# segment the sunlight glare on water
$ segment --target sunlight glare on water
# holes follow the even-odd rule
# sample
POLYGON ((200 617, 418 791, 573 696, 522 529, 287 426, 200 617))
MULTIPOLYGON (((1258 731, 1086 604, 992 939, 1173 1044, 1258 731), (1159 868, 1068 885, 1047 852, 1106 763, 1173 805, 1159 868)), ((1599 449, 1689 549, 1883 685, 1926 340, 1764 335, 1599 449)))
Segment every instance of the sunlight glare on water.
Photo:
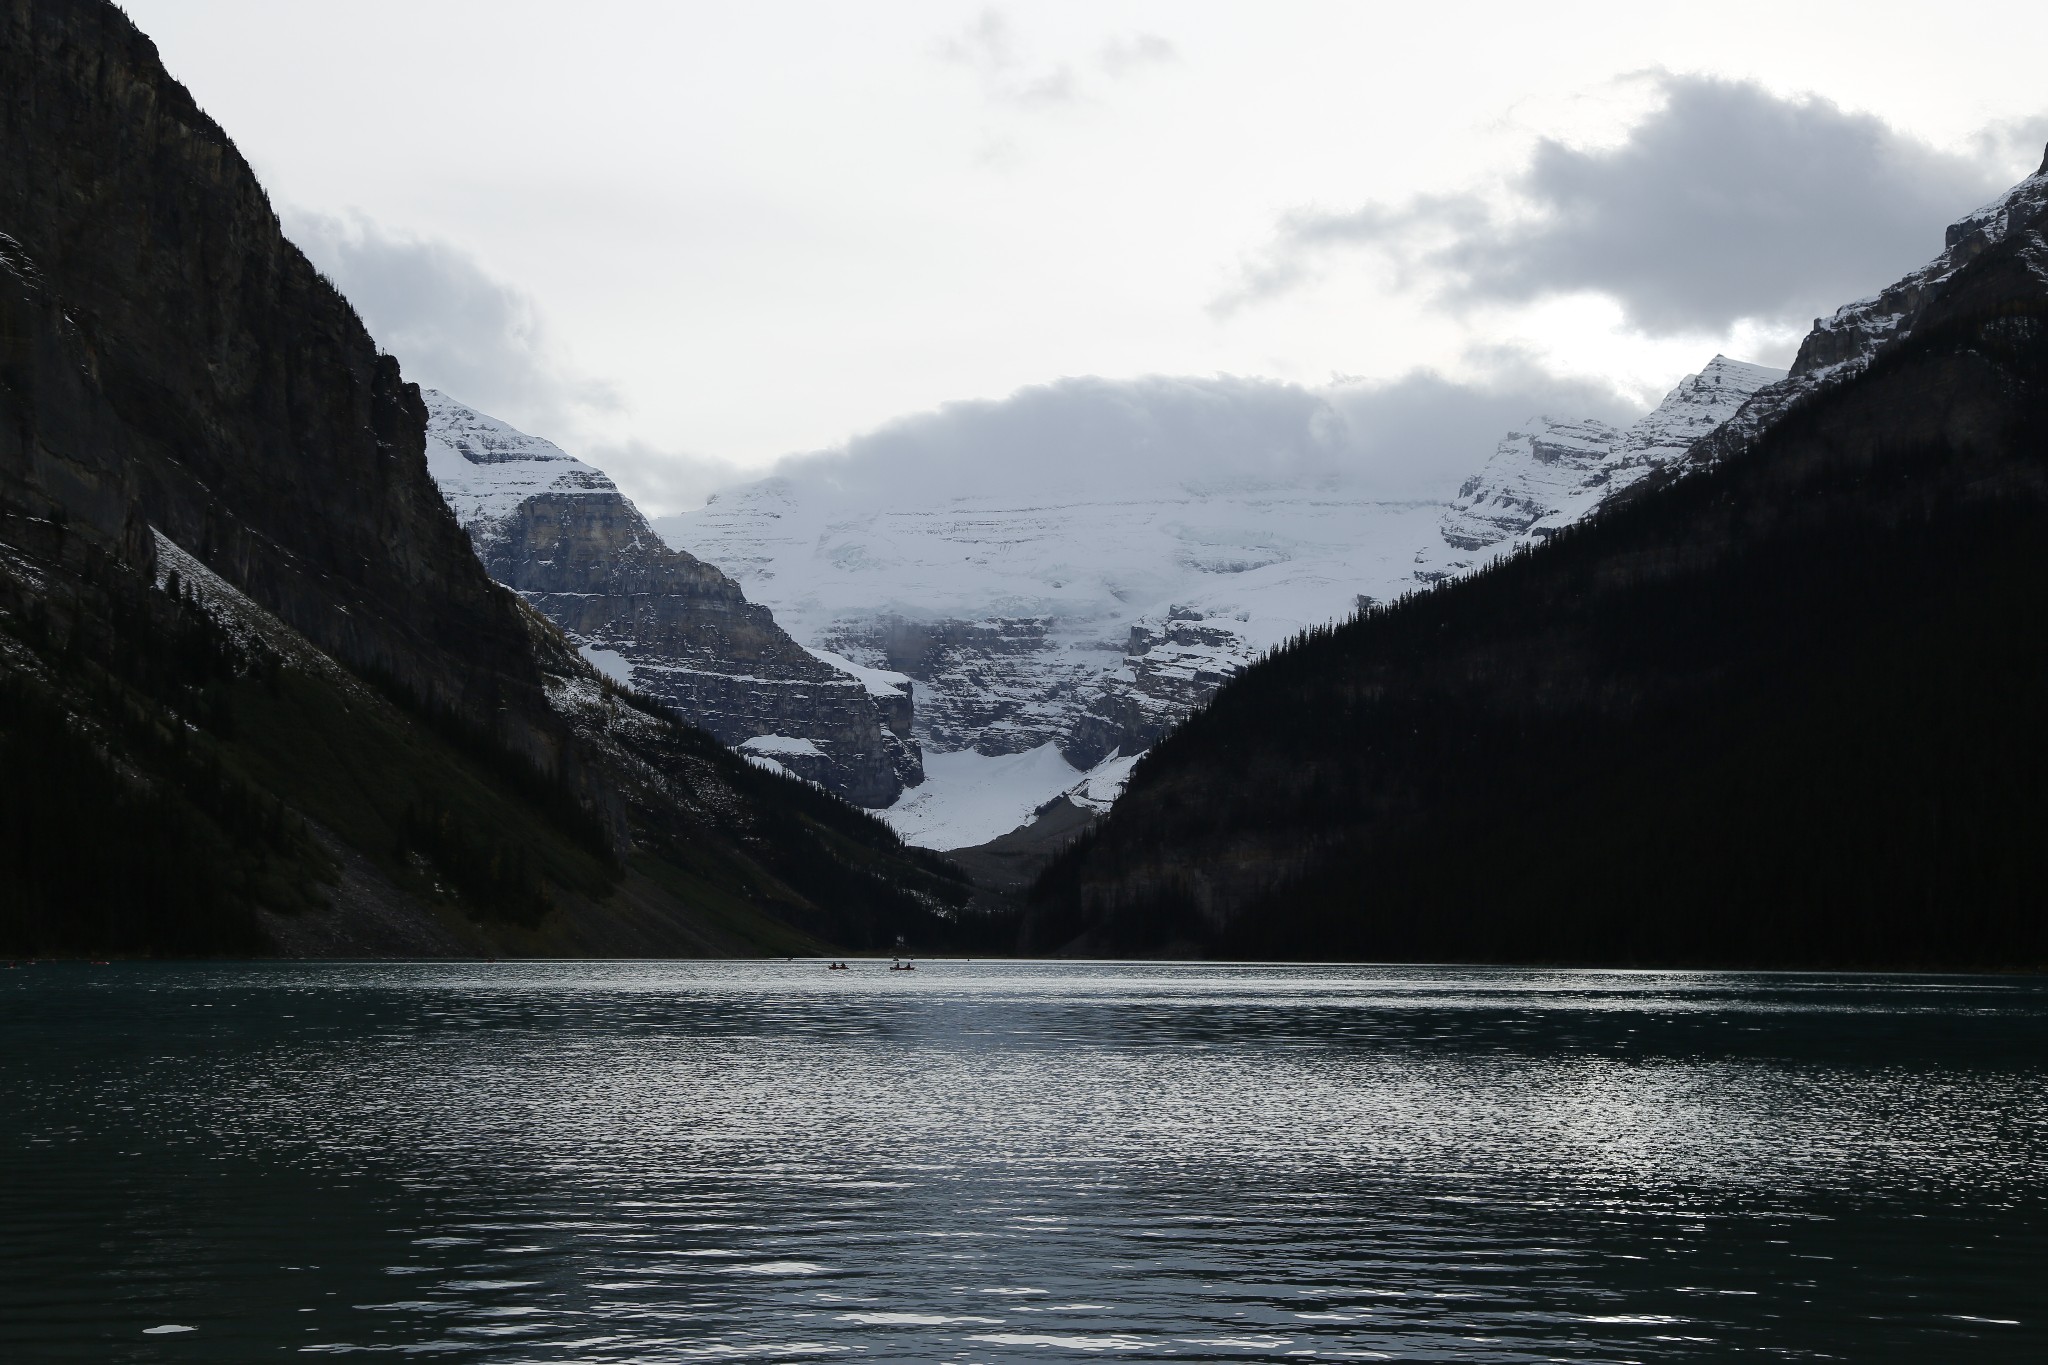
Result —
POLYGON ((804 963, 43 965, 0 972, 1 1355, 44 1361, 241 1361, 293 1353, 401 1352, 493 1361, 1228 1359, 1716 1360, 1740 1349, 1792 1360, 2041 1359, 2048 1345, 2048 987, 2038 978, 1946 978, 928 961, 915 974, 804 963))

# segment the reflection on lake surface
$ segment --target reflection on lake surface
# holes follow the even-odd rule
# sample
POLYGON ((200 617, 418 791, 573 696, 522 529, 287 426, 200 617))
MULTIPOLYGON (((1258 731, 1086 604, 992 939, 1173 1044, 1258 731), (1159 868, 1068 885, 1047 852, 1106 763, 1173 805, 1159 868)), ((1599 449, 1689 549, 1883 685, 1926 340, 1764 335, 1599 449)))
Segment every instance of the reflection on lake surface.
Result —
POLYGON ((365 1351, 498 1361, 1281 1359, 1671 1361, 1755 1354, 1799 1361, 2048 1359, 2048 984, 2039 979, 927 962, 914 974, 816 964, 37 965, 0 972, 0 1357, 40 1361, 236 1361, 365 1351))

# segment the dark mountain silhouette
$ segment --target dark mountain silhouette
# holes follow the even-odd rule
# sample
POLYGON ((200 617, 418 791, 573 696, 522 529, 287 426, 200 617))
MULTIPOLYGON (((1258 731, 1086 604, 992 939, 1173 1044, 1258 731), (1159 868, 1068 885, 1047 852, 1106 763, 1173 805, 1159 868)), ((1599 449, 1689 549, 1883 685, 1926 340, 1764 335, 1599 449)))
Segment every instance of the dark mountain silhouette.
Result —
POLYGON ((0 940, 10 952, 623 952, 790 951, 810 943, 876 947, 945 935, 966 891, 947 865, 904 849, 886 827, 811 787, 761 772, 654 705, 602 682, 545 620, 488 577, 427 474, 421 394, 374 345, 350 306, 286 239, 250 168, 118 8, 101 0, 14 0, 0 9, 0 665, 0 940))
POLYGON ((2035 966, 2048 959, 2048 410, 2048 165, 1925 273, 1819 328, 1787 385, 1660 475, 1536 551, 1301 640, 1246 672, 1144 760, 1106 823, 1069 849, 1038 883, 1027 938, 1038 949, 1342 958, 1833 966, 2035 966), (1844 363, 1843 327, 1883 310, 1844 363))

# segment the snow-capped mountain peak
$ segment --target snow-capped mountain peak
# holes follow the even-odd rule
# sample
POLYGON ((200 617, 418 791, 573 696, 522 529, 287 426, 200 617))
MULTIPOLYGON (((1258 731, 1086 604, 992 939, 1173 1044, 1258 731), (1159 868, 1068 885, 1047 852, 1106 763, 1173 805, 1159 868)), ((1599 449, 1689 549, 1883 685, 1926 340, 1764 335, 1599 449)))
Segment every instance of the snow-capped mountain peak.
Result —
POLYGON ((616 486, 603 472, 572 457, 548 440, 525 433, 433 389, 421 390, 429 415, 426 444, 429 471, 461 523, 476 536, 481 528, 497 526, 510 518, 527 499, 548 492, 616 493, 616 486))
POLYGON ((1457 550, 1476 551, 1524 534, 1537 520, 1546 517, 1598 479, 1598 475, 1623 433, 1601 421, 1561 422, 1539 416, 1503 438, 1489 464, 1463 484, 1454 503, 1441 517, 1440 528, 1444 542, 1457 550))
POLYGON ((1683 378, 1652 411, 1624 430, 1593 421, 1559 422, 1539 418, 1506 436, 1487 465, 1463 485, 1453 506, 1443 514, 1439 534, 1452 553, 1444 557, 1427 545, 1417 553, 1417 576, 1431 582, 1475 567, 1493 552, 1548 535, 1579 520, 1602 501, 1685 456, 1692 446, 1731 418, 1755 393, 1785 378, 1784 372, 1718 355, 1698 373, 1683 378))
POLYGON ((435 391, 427 391, 429 470, 492 577, 511 587, 565 631, 600 672, 656 698, 754 758, 818 782, 858 803, 884 806, 922 778, 906 679, 802 648, 725 573, 665 544, 607 476, 553 445, 435 391))

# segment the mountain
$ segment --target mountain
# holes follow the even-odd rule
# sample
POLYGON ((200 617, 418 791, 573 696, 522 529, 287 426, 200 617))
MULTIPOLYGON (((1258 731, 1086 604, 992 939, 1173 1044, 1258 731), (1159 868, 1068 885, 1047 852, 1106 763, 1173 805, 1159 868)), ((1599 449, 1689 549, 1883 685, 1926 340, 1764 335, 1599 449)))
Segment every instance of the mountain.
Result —
POLYGON ((923 778, 918 743, 912 736, 909 679, 837 664, 798 645, 722 571, 666 545, 606 475, 555 447, 432 390, 426 392, 428 468, 489 572, 549 617, 606 675, 660 701, 722 740, 865 806, 887 806, 923 778))
POLYGON ((828 482, 778 477, 721 494, 701 511, 656 523, 670 541, 729 572, 805 645, 914 679, 917 730, 930 782, 904 797, 905 810, 943 811, 999 774, 1014 780, 997 825, 899 823, 910 837, 977 843, 1007 830, 1102 762, 1145 748, 1235 669, 1307 626, 1351 610, 1357 594, 1406 581, 1414 546, 1430 535, 1441 503, 1387 501, 1333 480, 1115 489, 1049 488, 956 496, 943 487, 906 487, 886 498, 856 499, 828 482))
POLYGON ((1559 422, 1539 419, 1505 436, 1490 463, 1465 483, 1439 525, 1442 540, 1453 554, 1417 574, 1424 581, 1435 582, 1485 562, 1474 553, 1498 554, 1500 549, 1542 539, 1586 516, 1599 504, 1682 459, 1691 447, 1726 423, 1759 392, 1786 379, 1786 373, 1716 355, 1700 373, 1684 377, 1649 414, 1624 430, 1597 421, 1559 422))
MULTIPOLYGON (((701 510, 655 523, 668 540, 727 570, 807 645, 914 679, 918 729, 931 782, 905 795, 887 817, 908 840, 941 849, 977 845, 1024 825, 1072 788, 1118 786, 1131 761, 1203 704, 1223 682, 1300 632, 1458 573, 1581 516, 1601 499, 1663 467, 1780 373, 1717 357, 1632 427, 1536 420, 1508 438, 1453 502, 1385 498, 1326 460, 1272 458, 1265 430, 1229 422, 1212 395, 1198 418, 1237 442, 1236 469, 1277 471, 1192 479, 1146 452, 1205 439, 1202 430, 1161 430, 1105 403, 1070 439, 1103 445, 1102 472, 1078 487, 1031 479, 1032 451, 1006 451, 1008 489, 983 492, 957 472, 866 487, 846 464, 813 466, 722 493, 701 510)), ((1309 412, 1299 419, 1304 447, 1338 414, 1309 412)))
POLYGON ((2039 890, 2048 871, 2048 720, 2039 704, 2048 670, 2048 184, 2044 171, 1954 229, 1934 266, 1818 325, 1788 378, 1750 397, 1729 423, 1577 524, 1480 572, 1302 639, 1242 674, 1141 762, 1109 817, 1061 856, 1037 886, 1032 942, 1073 952, 1170 951, 1269 956, 1805 966, 2042 966, 2048 951, 2039 890))
MULTIPOLYGON (((1737 412, 1723 438, 1728 448, 1759 434, 1794 404, 1867 370, 1884 350, 1912 336, 1931 308, 1950 294, 1958 275, 1981 255, 2038 232, 2044 213, 2048 213, 2048 161, 2041 169, 1995 200, 1946 228, 1943 251, 1925 266, 1874 295, 1842 306, 1829 318, 1817 318, 1785 379, 1761 390, 1737 412)), ((1704 453, 1714 459, 1720 448, 1704 453)))
POLYGON ((598 676, 554 626, 488 577, 427 471, 425 403, 339 295, 288 241, 248 165, 117 7, 97 0, 18 0, 0 16, 0 433, 0 942, 9 953, 709 953, 936 940, 953 932, 968 892, 949 867, 907 851, 885 826, 809 785, 761 771, 656 704, 598 676))

